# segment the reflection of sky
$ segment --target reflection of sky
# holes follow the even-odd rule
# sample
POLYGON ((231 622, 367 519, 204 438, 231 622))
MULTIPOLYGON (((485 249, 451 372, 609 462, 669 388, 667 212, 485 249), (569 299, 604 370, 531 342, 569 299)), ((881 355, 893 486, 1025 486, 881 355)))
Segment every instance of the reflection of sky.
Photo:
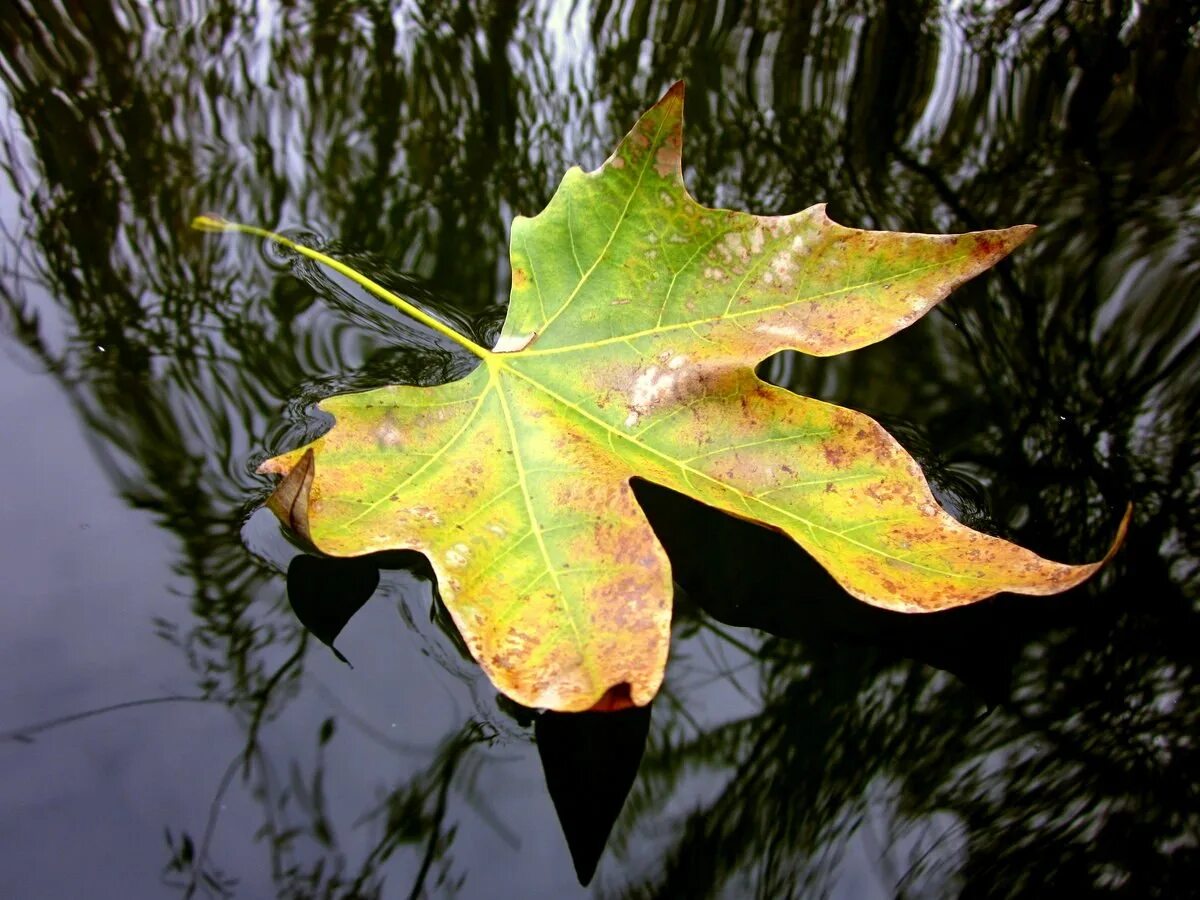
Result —
MULTIPOLYGON (((172 571, 175 543, 145 512, 134 510, 115 495, 82 433, 76 414, 52 380, 23 370, 7 353, 0 356, 0 420, 5 421, 5 523, 0 562, 7 587, 0 609, 0 730, 117 702, 172 693, 194 694, 194 678, 177 651, 152 636, 151 617, 167 614, 189 588, 172 571)), ((1 742, 0 843, 6 887, 13 897, 73 896, 86 884, 94 897, 128 897, 129 884, 155 885, 163 859, 147 849, 159 843, 163 824, 191 821, 204 809, 227 758, 239 746, 240 730, 223 710, 189 703, 117 712, 42 734, 33 745, 1 742)))
MULTIPOLYGON (((592 4, 586 0, 576 3, 562 2, 558 0, 538 0, 535 12, 525 18, 525 26, 538 29, 547 35, 550 51, 549 72, 559 84, 595 84, 595 55, 589 32, 593 18, 592 4)), ((521 68, 523 60, 513 58, 514 67, 521 68)))

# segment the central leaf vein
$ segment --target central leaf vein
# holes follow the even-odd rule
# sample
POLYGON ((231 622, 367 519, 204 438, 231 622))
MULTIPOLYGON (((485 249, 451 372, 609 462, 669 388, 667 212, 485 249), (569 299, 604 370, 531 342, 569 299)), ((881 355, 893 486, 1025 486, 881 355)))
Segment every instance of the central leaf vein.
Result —
MULTIPOLYGON (((521 451, 521 444, 506 395, 502 387, 497 390, 511 444, 513 457, 529 522, 533 529, 546 570, 554 583, 555 593, 562 607, 566 618, 570 625, 577 649, 592 682, 597 681, 592 661, 586 652, 584 639, 576 617, 576 610, 563 591, 553 562, 549 553, 537 515, 534 509, 521 451)), ((505 363, 498 363, 502 370, 512 371, 505 363)), ((493 369, 493 379, 499 377, 493 369)), ((526 591, 520 591, 519 596, 525 595, 526 591)))

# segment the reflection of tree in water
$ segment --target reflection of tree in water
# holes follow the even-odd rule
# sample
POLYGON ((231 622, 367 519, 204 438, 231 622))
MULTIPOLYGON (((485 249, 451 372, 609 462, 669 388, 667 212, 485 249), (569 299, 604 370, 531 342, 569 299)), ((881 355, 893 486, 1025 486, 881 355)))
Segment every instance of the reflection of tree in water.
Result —
MULTIPOLYGON (((390 790, 377 809, 363 810, 362 828, 373 821, 381 838, 364 861, 346 862, 321 817, 319 771, 297 778, 265 752, 258 733, 300 690, 309 643, 284 607, 275 571, 248 555, 236 536, 264 486, 249 474, 265 434, 281 444, 318 425, 303 421, 307 405, 327 392, 373 381, 439 382, 455 374, 455 358, 409 325, 375 313, 357 328, 313 302, 309 284, 278 275, 253 247, 215 244, 186 231, 195 212, 218 208, 261 221, 330 224, 378 279, 404 285, 403 276, 372 262, 382 234, 405 252, 378 251, 438 280, 459 307, 478 309, 493 302, 504 226, 495 206, 495 185, 521 182, 483 169, 513 162, 513 154, 492 155, 500 127, 473 114, 477 80, 504 94, 512 82, 488 70, 492 53, 474 51, 474 42, 429 31, 429 42, 408 44, 418 58, 392 56, 397 34, 381 7, 344 21, 340 4, 306 14, 290 11, 263 30, 251 4, 225 6, 188 27, 163 30, 140 5, 91 5, 68 20, 58 11, 19 7, 0 19, 6 88, 24 133, 8 135, 4 158, 23 208, 5 247, 4 299, 11 329, 59 378, 97 438, 97 450, 130 502, 153 511, 180 539, 179 571, 194 584, 191 622, 160 621, 162 635, 180 645, 206 697, 228 705, 248 731, 244 755, 232 763, 222 791, 239 781, 261 798, 272 875, 282 893, 312 897, 353 885, 364 896, 378 891, 382 863, 402 844, 415 846, 417 880, 429 885, 447 873, 446 790, 471 793, 461 762, 479 736, 470 723, 430 755, 426 770, 390 790), (47 298, 65 312, 68 333, 57 336, 47 298), (486 182, 478 192, 457 189, 467 168, 486 182), (285 407, 295 412, 285 428, 277 424, 285 407), (496 250, 463 255, 462 245, 496 250), (394 350, 397 326, 408 349, 394 350)), ((216 888, 223 882, 202 834, 175 836, 174 863, 183 885, 216 888)), ((346 298, 322 281, 335 303, 346 298)))
MULTIPOLYGON (((374 837, 362 859, 352 862, 339 846, 338 833, 327 806, 325 747, 336 733, 336 715, 324 721, 316 737, 315 761, 307 774, 293 759, 282 772, 277 761, 252 740, 230 764, 215 794, 203 834, 195 839, 186 832, 176 835, 168 827, 166 837, 170 858, 164 869, 164 881, 188 897, 200 895, 236 896, 237 878, 222 871, 207 849, 226 793, 239 775, 258 803, 265 819, 256 836, 266 847, 272 879, 279 897, 369 898, 383 896, 387 860, 401 848, 413 847, 420 857, 409 895, 417 897, 432 889, 441 896, 462 883, 449 853, 456 828, 447 819, 449 790, 470 796, 479 793, 480 756, 472 750, 495 739, 494 733, 481 723, 469 722, 444 740, 433 752, 430 764, 416 776, 392 787, 357 819, 355 826, 371 825, 374 837)), ((397 755, 411 754, 411 749, 396 745, 397 755)), ((374 733, 374 740, 389 741, 385 735, 374 733)))
MULTIPOLYGON (((776 583, 750 583, 734 562, 724 583, 716 549, 684 583, 713 616, 770 630, 758 659, 762 713, 717 726, 689 722, 686 694, 658 707, 642 774, 616 835, 617 848, 653 867, 633 894, 707 894, 717 885, 770 897, 831 884, 844 854, 864 855, 885 886, 962 885, 978 893, 1013 893, 1036 884, 1171 891, 1196 865, 1195 716, 1174 706, 1194 685, 1197 481, 1197 136, 1195 23, 1170 3, 1129 10, 1094 4, 1010 4, 987 14, 885 2, 864 16, 822 4, 602 3, 563 19, 555 4, 479 4, 393 16, 382 3, 319 3, 258 18, 257 3, 224 3, 196 22, 159 22, 143 7, 115 1, 71 13, 20 2, 0 20, 0 64, 19 131, 8 132, 2 158, 22 208, 3 245, 6 327, 58 377, 94 434, 96 450, 131 503, 152 510, 180 539, 179 571, 193 582, 192 620, 160 624, 186 655, 204 696, 226 704, 247 725, 247 753, 229 778, 250 777, 268 822, 284 786, 255 737, 301 687, 309 642, 278 600, 278 578, 234 537, 264 490, 250 463, 320 428, 305 418, 310 403, 331 391, 388 381, 429 384, 462 374, 467 360, 312 269, 280 267, 254 245, 200 239, 183 226, 198 211, 337 235, 336 253, 464 326, 487 334, 502 317, 507 219, 538 210, 570 163, 595 163, 642 108, 676 76, 688 79, 688 182, 702 201, 779 213, 824 200, 845 224, 937 232, 1032 221, 1045 224, 1032 244, 916 329, 842 360, 775 359, 766 370, 777 381, 881 416, 921 458, 945 501, 963 517, 1060 559, 1095 558, 1126 499, 1134 500, 1136 525, 1113 573, 1077 597, 987 604, 934 624, 859 611, 832 593, 800 617, 776 583), (728 779, 726 789, 674 825, 661 868, 632 847, 700 771, 728 779), (980 686, 983 670, 1012 674, 980 686)), ((307 822, 271 828, 271 868, 280 890, 296 897, 378 889, 384 862, 401 840, 434 850, 452 876, 442 812, 481 733, 466 725, 419 776, 394 788, 374 815, 384 838, 359 868, 343 859, 322 821, 318 767, 306 777, 307 822), (321 852, 310 870, 286 857, 302 831, 321 852)))

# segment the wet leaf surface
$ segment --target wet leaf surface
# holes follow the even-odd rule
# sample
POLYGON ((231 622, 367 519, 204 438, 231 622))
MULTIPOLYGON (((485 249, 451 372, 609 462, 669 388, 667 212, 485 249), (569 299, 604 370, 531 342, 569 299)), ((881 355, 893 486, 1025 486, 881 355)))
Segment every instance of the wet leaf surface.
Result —
POLYGON ((774 387, 755 375, 755 365, 784 348, 822 356, 852 351, 887 337, 921 317, 958 285, 996 263, 1030 235, 1031 225, 948 236, 866 231, 835 224, 821 204, 789 216, 758 216, 701 206, 685 190, 682 173, 683 88, 679 83, 645 114, 598 171, 570 170, 543 213, 512 223, 510 310, 495 349, 487 350, 337 261, 266 231, 202 216, 196 227, 263 234, 331 267, 401 307, 483 361, 467 377, 435 387, 393 386, 322 401, 336 425, 316 442, 264 463, 262 470, 285 476, 269 505, 284 522, 328 555, 355 556, 397 547, 427 554, 445 602, 473 655, 501 691, 523 705, 569 711, 647 704, 661 685, 668 650, 672 590, 671 567, 629 485, 636 476, 785 534, 804 548, 853 596, 884 609, 918 613, 956 607, 1005 591, 1046 595, 1078 585, 1103 564, 1063 565, 959 523, 936 502, 916 461, 867 415, 774 387))

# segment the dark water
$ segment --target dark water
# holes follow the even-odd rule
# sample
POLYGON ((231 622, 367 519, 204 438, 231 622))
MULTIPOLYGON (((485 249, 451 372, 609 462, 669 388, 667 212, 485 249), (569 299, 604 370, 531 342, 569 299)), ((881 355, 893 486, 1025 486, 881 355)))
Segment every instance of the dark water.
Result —
MULTIPOLYGON (((641 764, 588 891, 612 897, 1005 896, 1074 891, 1135 897, 1191 895, 1200 883, 1200 765, 1196 678, 1200 476, 1200 18, 1188 3, 873 4, 620 2, 520 4, 190 3, 8 1, 0 11, 0 405, 5 514, 0 555, 0 890, 6 897, 361 896, 567 897, 581 895, 571 854, 588 870, 645 743, 641 764), (874 414, 920 459, 944 503, 967 522, 1068 562, 1100 557, 1127 502, 1135 507, 1127 545, 1102 577, 1059 598, 1003 597, 952 613, 906 618, 854 603, 786 542, 645 487, 640 492, 672 556, 679 593, 667 684, 649 716, 594 721, 542 719, 503 703, 454 642, 419 558, 385 558, 379 588, 337 638, 350 669, 298 623, 284 577, 296 551, 259 506, 269 487, 255 463, 326 428, 309 407, 331 392, 391 382, 431 384, 460 375, 472 362, 350 287, 254 244, 189 232, 190 217, 207 210, 305 237, 486 341, 504 318, 510 217, 538 212, 570 164, 597 165, 643 109, 677 78, 687 79, 686 177, 700 201, 773 214, 823 201, 843 224, 927 232, 1038 222, 1036 239, 903 335, 841 359, 774 358, 764 369, 776 382, 874 414)), ((375 574, 333 572, 324 609, 352 609, 375 574)))

